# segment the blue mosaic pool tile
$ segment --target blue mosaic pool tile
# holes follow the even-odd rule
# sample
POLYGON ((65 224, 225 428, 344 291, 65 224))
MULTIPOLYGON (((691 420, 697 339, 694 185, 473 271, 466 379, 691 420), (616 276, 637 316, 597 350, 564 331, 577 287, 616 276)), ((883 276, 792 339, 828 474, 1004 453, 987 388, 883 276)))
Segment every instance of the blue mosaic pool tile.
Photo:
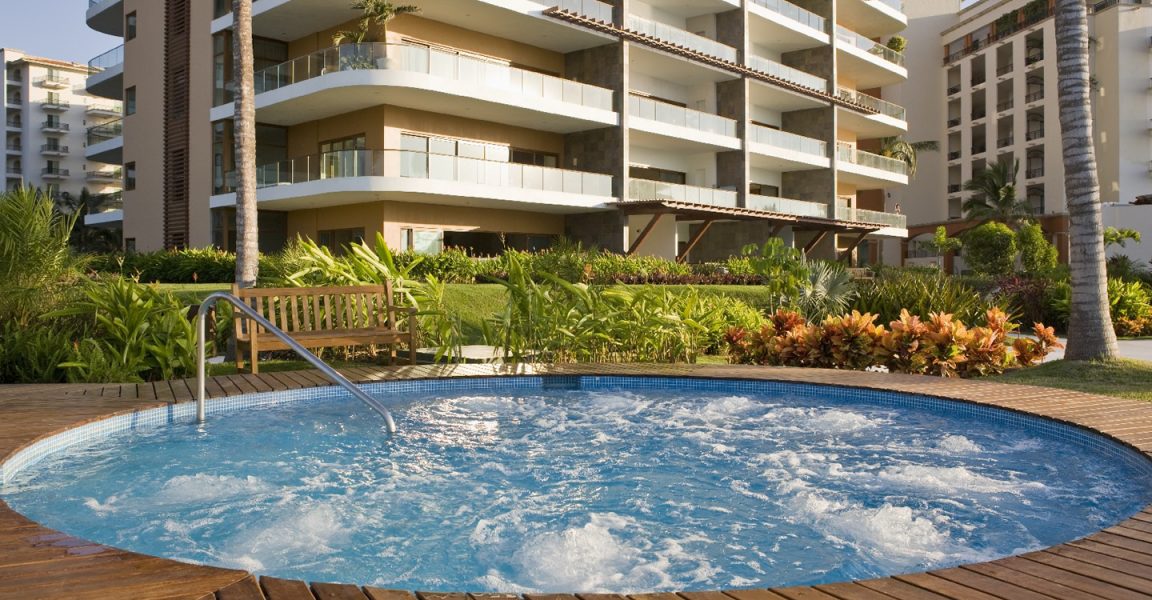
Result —
MULTIPOLYGON (((368 393, 388 401, 391 397, 474 391, 525 391, 551 389, 602 391, 626 389, 639 390, 698 391, 766 394, 837 401, 863 402, 891 408, 911 408, 977 420, 997 422, 1102 451, 1152 476, 1152 460, 1139 451, 1078 426, 1004 409, 967 402, 893 391, 790 382, 695 377, 578 375, 571 376, 462 377, 458 378, 402 380, 366 384, 362 386, 368 393)), ((195 422, 196 403, 182 403, 112 417, 83 425, 32 444, 0 464, 0 482, 6 483, 22 470, 57 452, 119 434, 195 422)), ((349 398, 349 393, 336 386, 241 395, 208 400, 206 408, 207 417, 220 417, 232 412, 299 402, 323 402, 349 398)))

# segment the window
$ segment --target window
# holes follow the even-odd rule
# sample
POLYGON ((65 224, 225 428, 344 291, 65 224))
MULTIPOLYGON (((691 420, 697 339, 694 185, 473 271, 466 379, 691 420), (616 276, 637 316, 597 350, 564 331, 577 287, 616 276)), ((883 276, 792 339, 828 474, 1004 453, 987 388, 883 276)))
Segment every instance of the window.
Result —
POLYGON ((533 165, 554 168, 559 167, 559 157, 557 153, 520 149, 512 149, 511 154, 511 162, 521 164, 533 165))
POLYGON ((137 32, 137 15, 135 11, 125 16, 125 39, 126 41, 135 39, 137 32))
POLYGON ((124 249, 126 253, 136 253, 136 238, 125 238, 124 243, 124 249))
POLYGON ((346 177, 354 177, 367 175, 368 163, 368 155, 365 151, 366 137, 362 134, 357 136, 326 142, 320 144, 321 176, 325 178, 346 177))
POLYGON ((125 89, 125 93, 123 106, 125 115, 132 115, 136 113, 136 87, 134 86, 125 89))
POLYGON ((123 172, 124 174, 124 190, 136 190, 136 162, 129 162, 124 164, 123 172))
POLYGON ((686 173, 651 167, 631 166, 629 176, 634 178, 682 185, 686 183, 686 173))
POLYGON ((426 230, 402 229, 402 250, 415 252, 421 254, 438 254, 442 252, 444 245, 444 231, 440 230, 426 230))
POLYGON ((322 230, 318 231, 319 245, 326 247, 337 256, 343 255, 346 247, 355 242, 362 242, 364 239, 364 228, 349 228, 347 229, 342 229, 322 230))
POLYGON ((750 185, 749 194, 756 195, 774 197, 780 197, 780 191, 778 186, 755 183, 751 183, 750 185))

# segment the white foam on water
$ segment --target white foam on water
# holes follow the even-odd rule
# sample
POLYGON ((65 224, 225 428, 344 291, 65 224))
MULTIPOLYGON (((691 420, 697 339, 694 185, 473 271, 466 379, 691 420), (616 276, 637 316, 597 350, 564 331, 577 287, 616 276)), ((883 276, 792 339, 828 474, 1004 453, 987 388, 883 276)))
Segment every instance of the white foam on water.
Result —
POLYGON ((773 409, 765 418, 782 426, 807 431, 826 433, 850 433, 881 426, 889 422, 884 419, 873 418, 859 413, 841 409, 782 407, 773 409))
POLYGON ((237 497, 264 494, 272 491, 272 486, 257 477, 249 476, 242 478, 234 476, 219 476, 202 473, 194 475, 182 475, 171 478, 165 483, 152 499, 155 502, 163 504, 178 504, 214 502, 237 497))
POLYGON ((978 453, 982 452, 981 447, 964 436, 960 435, 947 435, 938 442, 936 446, 942 450, 953 453, 978 453))
POLYGON ((339 547, 346 545, 350 535, 350 529, 341 517, 339 510, 329 504, 312 504, 304 506, 286 506, 272 514, 270 518, 245 524, 226 542, 220 556, 229 564, 243 565, 251 570, 265 570, 311 563, 325 555, 337 552, 339 547))
POLYGON ((1006 493, 1019 494, 1025 491, 1046 489, 1043 484, 1038 482, 1004 480, 994 479, 975 472, 966 467, 941 467, 918 465, 906 465, 883 470, 876 476, 880 481, 895 485, 940 491, 954 494, 963 492, 989 494, 1006 493))
POLYGON ((102 503, 93 497, 86 498, 83 505, 96 513, 101 515, 115 512, 120 509, 117 505, 119 498, 116 496, 110 496, 102 503))

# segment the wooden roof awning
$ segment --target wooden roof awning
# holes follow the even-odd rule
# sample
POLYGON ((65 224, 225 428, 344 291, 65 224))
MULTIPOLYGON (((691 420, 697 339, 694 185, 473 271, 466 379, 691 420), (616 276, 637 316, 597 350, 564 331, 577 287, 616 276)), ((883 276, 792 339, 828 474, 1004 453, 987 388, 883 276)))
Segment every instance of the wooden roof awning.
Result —
POLYGON ((792 225, 795 229, 806 230, 821 230, 843 232, 872 232, 884 229, 883 225, 796 215, 786 213, 739 207, 719 206, 686 202, 675 200, 643 200, 616 203, 617 210, 625 214, 674 214, 679 221, 718 221, 722 220, 735 221, 763 221, 783 225, 792 225))

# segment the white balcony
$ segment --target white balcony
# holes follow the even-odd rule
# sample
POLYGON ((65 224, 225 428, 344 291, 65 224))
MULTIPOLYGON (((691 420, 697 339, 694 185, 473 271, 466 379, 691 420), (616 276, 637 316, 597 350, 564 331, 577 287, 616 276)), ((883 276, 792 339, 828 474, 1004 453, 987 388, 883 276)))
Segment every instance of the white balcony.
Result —
MULTIPOLYGON (((402 150, 365 150, 333 152, 274 163, 259 168, 257 200, 262 208, 292 210, 349 204, 380 200, 467 207, 511 209, 562 214, 606 208, 612 200, 612 176, 601 174, 402 150)), ((212 196, 211 207, 235 206, 235 193, 212 196)))
MULTIPOLYGON (((410 0, 404 3, 421 7, 421 17, 504 39, 513 39, 532 46, 565 53, 610 43, 613 37, 543 15, 543 11, 562 2, 551 0, 410 0)), ((253 3, 253 35, 290 42, 317 32, 334 28, 356 17, 357 13, 349 10, 349 0, 260 0, 253 3)), ((593 18, 603 19, 603 14, 612 14, 612 7, 594 0, 581 0, 582 12, 593 18)), ((215 33, 232 28, 232 17, 230 13, 213 20, 210 30, 215 33)))
POLYGON ((748 22, 750 37, 759 45, 765 46, 776 52, 786 52, 822 46, 830 43, 827 20, 786 0, 751 0, 747 5, 751 17, 748 22))
MULTIPOLYGON (((903 8, 904 0, 837 0, 838 20, 843 23, 851 25, 853 29, 867 36, 874 37, 899 33, 908 27, 908 20, 903 8)), ((921 0, 909 0, 915 2, 921 0)))
POLYGON ((854 31, 838 25, 836 31, 836 45, 841 61, 841 79, 851 81, 856 89, 870 89, 898 83, 906 80, 908 76, 904 56, 854 31))
POLYGON ((35 84, 43 88, 57 90, 62 90, 71 88, 71 83, 67 77, 59 74, 50 74, 38 77, 34 81, 35 84))
POLYGON ((69 146, 56 144, 43 144, 40 150, 40 154, 44 156, 60 157, 69 154, 70 150, 69 146))
POLYGON ((904 238, 908 238, 907 223, 907 216, 903 214, 882 212, 841 206, 837 206, 835 210, 835 218, 839 221, 883 226, 882 230, 871 233, 876 236, 904 238))
POLYGON ((795 216, 825 219, 830 219, 830 205, 823 203, 749 194, 746 198, 746 208, 779 213, 795 216))
POLYGON ((851 184, 863 189, 882 188, 889 187, 893 184, 908 185, 907 165, 902 161, 863 151, 847 143, 838 143, 837 148, 837 155, 839 167, 839 180, 851 184))
POLYGON ((824 93, 828 93, 828 83, 826 79, 808 73, 756 55, 750 55, 747 60, 747 66, 753 69, 800 86, 824 93))
POLYGON ((84 223, 88 226, 99 226, 103 225, 112 226, 123 222, 124 218, 122 208, 119 209, 107 210, 95 213, 88 214, 84 216, 84 223))
POLYGON ((842 87, 837 90, 837 95, 842 99, 876 112, 869 114, 843 107, 838 107, 840 127, 856 133, 858 138, 866 139, 899 136, 908 131, 905 107, 857 91, 842 87))
POLYGON ((94 72, 87 78, 86 87, 89 94, 117 100, 123 100, 123 63, 124 59, 123 44, 91 60, 88 65, 94 72))
POLYGON ((623 202, 637 202, 665 200, 712 206, 733 208, 737 206, 737 195, 736 191, 676 184, 640 179, 630 179, 627 197, 623 202))
POLYGON ((123 113, 122 105, 109 103, 107 104, 95 104, 89 105, 86 109, 87 115, 100 118, 120 118, 123 113))
POLYGON ((96 170, 86 172, 86 180, 90 182, 97 183, 112 184, 122 182, 122 169, 113 169, 111 170, 96 170))
POLYGON ((89 28, 102 33, 123 38, 124 30, 123 0, 89 0, 86 16, 86 22, 89 28))
POLYGON ((700 151, 735 150, 741 147, 740 140, 736 136, 736 121, 717 115, 695 110, 646 97, 629 95, 629 128, 634 132, 642 132, 650 135, 634 135, 634 141, 649 146, 700 151))
POLYGON ((750 162, 752 167, 781 171, 789 171, 808 170, 831 167, 831 160, 828 155, 827 144, 823 141, 758 125, 750 124, 748 128, 748 146, 750 153, 750 162))
POLYGON ((627 19, 627 28, 641 34, 675 46, 678 46, 729 62, 737 62, 737 52, 735 48, 705 37, 697 35, 675 26, 654 21, 630 14, 627 19))
MULTIPOLYGON (((326 49, 258 72, 255 79, 257 117, 260 122, 288 126, 385 104, 547 131, 565 133, 619 124, 611 90, 521 69, 453 51, 412 45, 371 43, 344 45, 326 49)), ((229 118, 233 111, 231 104, 213 108, 212 121, 229 118)))
POLYGON ((122 119, 94 126, 87 128, 87 143, 85 149, 85 158, 92 161, 110 164, 123 164, 123 146, 122 119))

